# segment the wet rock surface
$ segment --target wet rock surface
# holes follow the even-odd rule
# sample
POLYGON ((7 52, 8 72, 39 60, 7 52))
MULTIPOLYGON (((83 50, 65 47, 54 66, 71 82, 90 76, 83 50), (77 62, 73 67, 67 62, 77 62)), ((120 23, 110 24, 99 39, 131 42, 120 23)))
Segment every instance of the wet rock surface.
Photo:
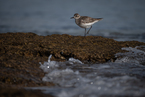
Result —
POLYGON ((119 42, 112 39, 105 38, 98 36, 85 36, 87 37, 79 36, 74 36, 63 34, 65 35, 58 35, 56 34, 48 36, 39 36, 33 33, 3 33, 5 34, 0 34, 0 86, 3 87, 9 87, 16 88, 20 87, 47 86, 54 86, 54 84, 49 82, 42 82, 42 77, 44 76, 44 72, 38 67, 40 66, 39 62, 43 62, 48 60, 49 55, 52 54, 52 56, 51 60, 64 61, 71 57, 81 60, 82 62, 103 63, 108 61, 112 61, 116 59, 114 55, 115 54, 119 52, 126 52, 120 49, 123 47, 133 47, 141 45, 145 45, 145 43, 136 41, 131 41, 119 42))
POLYGON ((30 91, 24 89, 20 89, 8 88, 4 88, 0 87, 0 97, 54 97, 48 94, 45 94, 38 90, 34 90, 36 91, 32 90, 28 90, 30 91))

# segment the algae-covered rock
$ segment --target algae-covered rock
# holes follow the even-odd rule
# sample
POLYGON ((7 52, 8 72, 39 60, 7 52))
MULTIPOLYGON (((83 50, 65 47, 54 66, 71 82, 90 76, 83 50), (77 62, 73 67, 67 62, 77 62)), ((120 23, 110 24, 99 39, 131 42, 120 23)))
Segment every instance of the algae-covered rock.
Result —
POLYGON ((61 35, 53 34, 55 35, 43 36, 39 36, 33 33, 2 33, 4 34, 0 34, 0 80, 1 86, 11 85, 23 87, 32 86, 53 86, 53 83, 43 83, 41 79, 44 75, 43 71, 38 67, 40 66, 39 62, 43 62, 47 60, 50 54, 52 54, 52 56, 51 60, 64 61, 71 57, 78 59, 81 61, 85 62, 87 61, 95 63, 96 62, 106 62, 110 60, 115 60, 115 58, 114 54, 118 53, 119 52, 125 52, 120 49, 123 47, 133 47, 141 45, 145 45, 145 43, 136 41, 131 41, 119 42, 112 39, 102 37, 98 36, 85 36, 87 37, 79 36, 73 36, 65 34, 61 35))

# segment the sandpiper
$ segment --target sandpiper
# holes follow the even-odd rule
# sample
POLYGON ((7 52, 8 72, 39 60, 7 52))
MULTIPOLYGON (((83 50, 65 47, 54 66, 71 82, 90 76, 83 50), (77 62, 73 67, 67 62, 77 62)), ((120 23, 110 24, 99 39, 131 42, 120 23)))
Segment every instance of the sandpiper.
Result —
POLYGON ((76 12, 72 18, 71 16, 71 20, 73 17, 75 19, 75 23, 82 28, 85 28, 85 32, 84 36, 87 36, 85 35, 89 33, 90 29, 91 29, 93 24, 101 20, 102 19, 104 18, 93 18, 86 16, 81 16, 77 13, 76 12), (87 32, 86 34, 86 32, 86 28, 90 28, 87 32))

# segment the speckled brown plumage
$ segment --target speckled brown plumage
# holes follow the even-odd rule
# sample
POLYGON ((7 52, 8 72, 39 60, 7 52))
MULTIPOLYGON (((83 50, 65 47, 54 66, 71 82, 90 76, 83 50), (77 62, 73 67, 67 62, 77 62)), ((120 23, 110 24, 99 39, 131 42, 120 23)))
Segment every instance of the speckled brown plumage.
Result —
POLYGON ((73 15, 75 16, 71 17, 75 19, 75 22, 79 27, 84 28, 85 28, 85 35, 84 35, 85 37, 87 33, 88 34, 90 30, 91 29, 93 24, 103 19, 104 18, 93 18, 86 16, 81 16, 77 13, 75 14, 73 15), (90 28, 87 32, 86 34, 86 28, 90 28))

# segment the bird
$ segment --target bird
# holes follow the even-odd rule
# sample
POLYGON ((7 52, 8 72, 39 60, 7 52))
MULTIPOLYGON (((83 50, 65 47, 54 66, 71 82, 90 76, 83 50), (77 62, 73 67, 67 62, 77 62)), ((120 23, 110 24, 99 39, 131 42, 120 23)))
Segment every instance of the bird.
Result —
POLYGON ((93 24, 103 19, 104 18, 93 18, 86 16, 81 16, 77 13, 76 12, 72 18, 71 16, 71 19, 75 19, 75 22, 79 27, 84 28, 85 28, 85 31, 84 36, 85 36, 90 33, 89 32, 91 29, 93 24), (90 28, 87 32, 86 31, 87 28, 90 28))

